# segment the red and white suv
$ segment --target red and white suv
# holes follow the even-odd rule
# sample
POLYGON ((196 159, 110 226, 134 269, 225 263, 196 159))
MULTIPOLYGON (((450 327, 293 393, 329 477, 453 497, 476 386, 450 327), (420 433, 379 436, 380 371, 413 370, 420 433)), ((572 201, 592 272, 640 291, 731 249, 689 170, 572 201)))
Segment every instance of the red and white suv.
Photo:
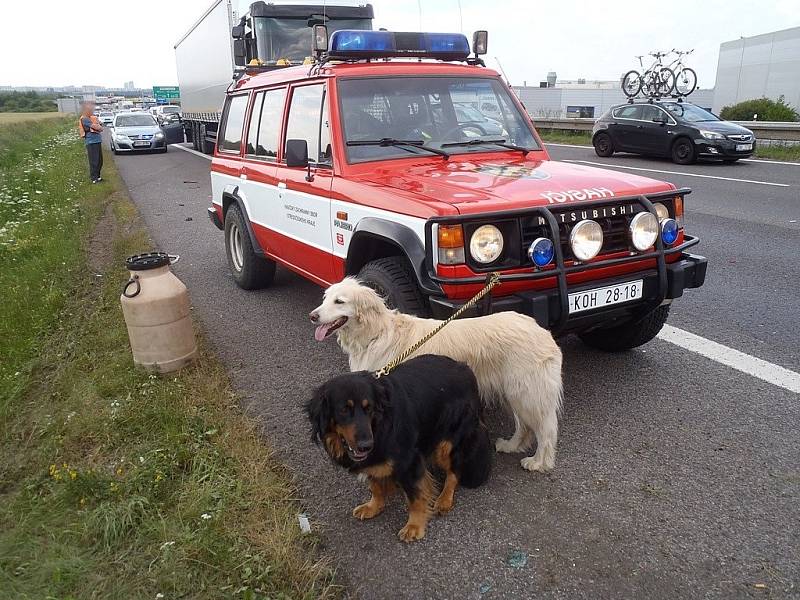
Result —
MULTIPOLYGON (((704 282, 707 259, 685 252, 699 240, 683 232, 684 199, 690 191, 665 182, 609 170, 551 161, 523 106, 495 71, 485 68, 477 56, 442 62, 434 51, 428 60, 389 60, 385 48, 374 56, 335 52, 337 40, 355 32, 333 33, 331 54, 310 65, 243 73, 228 91, 211 174, 213 194, 209 217, 225 234, 225 248, 235 281, 246 290, 270 285, 278 263, 325 287, 354 274, 383 294, 389 304, 402 311, 440 316, 449 314, 482 287, 488 273, 499 271, 502 283, 480 310, 524 312, 555 332, 575 331, 588 344, 608 350, 624 350, 651 340, 666 320, 671 301, 704 282)), ((412 36, 387 32, 357 32, 362 35, 412 36)))

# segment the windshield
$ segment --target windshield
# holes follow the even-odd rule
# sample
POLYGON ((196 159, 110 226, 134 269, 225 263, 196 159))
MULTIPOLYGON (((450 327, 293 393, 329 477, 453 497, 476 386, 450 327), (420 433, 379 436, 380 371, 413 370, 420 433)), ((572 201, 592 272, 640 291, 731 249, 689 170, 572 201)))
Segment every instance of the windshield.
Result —
MULTIPOLYGON (((273 63, 278 60, 285 59, 294 64, 301 64, 305 58, 312 55, 312 32, 308 24, 308 18, 285 18, 257 17, 253 19, 257 46, 258 58, 267 63, 273 63)), ((342 29, 371 30, 371 19, 327 19, 326 24, 329 37, 334 32, 342 29)))
POLYGON ((155 126, 156 124, 152 116, 145 114, 131 114, 127 115, 120 115, 116 118, 115 125, 117 127, 132 127, 155 126))
POLYGON ((663 103, 662 106, 675 116, 690 122, 719 121, 720 120, 717 116, 706 110, 692 104, 672 102, 670 103, 663 103))
POLYGON ((518 110, 505 87, 496 78, 432 77, 406 77, 351 79, 342 79, 337 82, 349 162, 358 162, 432 154, 424 146, 441 150, 443 146, 451 154, 509 150, 494 143, 499 141, 532 150, 539 149, 527 119, 518 110), (381 140, 404 140, 422 142, 415 147, 401 143, 376 145, 357 143, 381 140), (498 111, 489 117, 476 107, 490 106, 498 111), (485 138, 486 144, 479 143, 485 138))

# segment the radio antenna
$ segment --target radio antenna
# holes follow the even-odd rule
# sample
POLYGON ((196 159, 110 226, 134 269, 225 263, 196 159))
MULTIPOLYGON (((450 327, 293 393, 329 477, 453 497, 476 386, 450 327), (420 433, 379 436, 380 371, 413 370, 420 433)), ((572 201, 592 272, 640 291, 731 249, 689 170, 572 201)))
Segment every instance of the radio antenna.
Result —
POLYGON ((498 57, 494 56, 495 60, 496 61, 503 76, 510 88, 511 84, 510 81, 498 57))
POLYGON ((418 6, 419 31, 421 32, 423 31, 422 26, 422 5, 421 0, 417 0, 418 6))
POLYGON ((464 33, 463 22, 463 14, 462 9, 461 0, 457 0, 458 9, 459 13, 460 31, 462 33, 464 33))

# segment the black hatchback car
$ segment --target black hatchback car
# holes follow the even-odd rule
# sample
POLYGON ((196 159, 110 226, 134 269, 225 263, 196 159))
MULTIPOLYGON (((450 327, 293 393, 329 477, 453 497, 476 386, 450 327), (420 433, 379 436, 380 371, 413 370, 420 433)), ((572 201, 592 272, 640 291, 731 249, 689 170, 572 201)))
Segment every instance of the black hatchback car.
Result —
POLYGON ((667 157, 679 164, 689 164, 695 162, 699 157, 720 159, 727 164, 751 156, 755 148, 755 138, 752 131, 736 124, 722 120, 711 112, 687 102, 669 101, 650 101, 618 105, 606 112, 594 125, 592 137, 593 145, 598 156, 607 157, 616 152, 626 152, 667 157))

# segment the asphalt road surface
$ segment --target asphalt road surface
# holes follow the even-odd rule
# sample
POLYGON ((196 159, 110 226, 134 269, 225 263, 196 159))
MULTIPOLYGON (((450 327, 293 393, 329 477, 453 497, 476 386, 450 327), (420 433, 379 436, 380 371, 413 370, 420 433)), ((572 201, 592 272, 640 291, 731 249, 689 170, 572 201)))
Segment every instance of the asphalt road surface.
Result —
MULTIPOLYGON (((687 230, 703 239, 694 251, 710 258, 706 284, 673 304, 671 342, 660 339, 629 353, 613 355, 592 351, 570 336, 562 339, 566 400, 555 472, 547 475, 525 473, 519 466, 520 455, 498 455, 490 482, 479 490, 459 490, 452 513, 431 522, 425 540, 407 546, 395 537, 405 520, 404 505, 397 498, 383 515, 369 522, 356 522, 350 510, 369 496, 365 486, 328 463, 322 450, 311 444, 301 407, 315 385, 346 369, 346 360, 333 339, 317 343, 306 314, 319 303, 322 289, 279 267, 273 287, 253 293, 238 289, 227 271, 222 235, 205 217, 210 200, 209 160, 172 147, 167 155, 119 156, 116 163, 159 249, 182 255, 174 270, 190 288, 195 317, 226 367, 250 414, 263 423, 265 438, 294 474, 313 527, 323 535, 322 551, 336 562, 339 579, 356 598, 779 598, 800 596, 800 397, 776 375, 781 367, 800 372, 800 166, 744 162, 733 165, 702 164, 678 167, 668 162, 630 157, 597 158, 590 149, 551 145, 552 158, 601 163, 695 189, 687 199, 687 230), (744 353, 739 370, 726 366, 726 350, 712 344, 704 356, 686 348, 684 331, 744 353), (745 372, 755 363, 761 365, 761 379, 745 372)), ((490 420, 493 437, 510 434, 512 420, 495 410, 490 420)))

